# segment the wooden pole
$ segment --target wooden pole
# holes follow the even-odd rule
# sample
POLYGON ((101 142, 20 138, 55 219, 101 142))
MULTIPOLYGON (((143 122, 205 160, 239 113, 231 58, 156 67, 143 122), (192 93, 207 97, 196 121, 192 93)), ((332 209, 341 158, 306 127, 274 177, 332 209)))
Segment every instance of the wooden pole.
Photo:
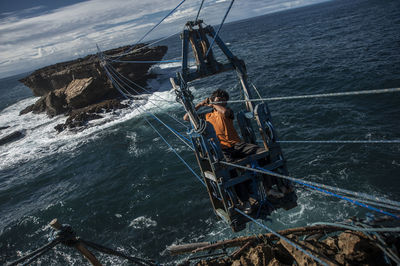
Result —
MULTIPOLYGON (((102 265, 92 253, 79 241, 77 241, 77 243, 73 246, 93 265, 98 266, 102 266, 102 265)), ((50 223, 49 225, 53 228, 57 230, 61 230, 62 229, 62 225, 59 223, 57 219, 53 219, 50 223)))
MULTIPOLYGON (((226 240, 221 241, 212 244, 208 242, 195 243, 179 245, 175 245, 167 247, 167 251, 172 255, 176 255, 190 252, 195 253, 211 249, 218 249, 230 247, 241 246, 248 242, 252 242, 258 239, 267 238, 272 241, 280 239, 271 233, 268 233, 263 235, 247 236, 226 240)), ((324 232, 345 231, 346 229, 339 227, 332 226, 328 225, 314 225, 316 226, 311 226, 295 228, 291 228, 277 232, 282 235, 287 235, 291 234, 298 235, 310 235, 318 233, 324 232)))

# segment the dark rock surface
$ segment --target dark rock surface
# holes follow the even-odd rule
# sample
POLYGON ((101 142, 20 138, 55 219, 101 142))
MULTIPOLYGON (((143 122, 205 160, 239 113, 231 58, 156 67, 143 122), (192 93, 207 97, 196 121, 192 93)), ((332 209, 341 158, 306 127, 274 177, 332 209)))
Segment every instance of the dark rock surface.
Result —
POLYGON ((15 131, 5 136, 1 137, 0 138, 0 145, 4 145, 11 142, 18 140, 24 137, 24 132, 19 130, 20 131, 15 131))
MULTIPOLYGON (((301 240, 297 237, 292 235, 287 236, 291 241, 296 243, 318 257, 329 265, 386 265, 383 252, 376 244, 364 234, 357 232, 346 231, 336 236, 332 236, 320 241, 313 239, 305 240, 301 240)), ((202 266, 233 265, 249 266, 258 265, 262 266, 283 265, 320 265, 301 251, 295 248, 283 240, 279 240, 277 243, 268 242, 251 245, 238 256, 234 257, 233 256, 199 261, 196 265, 202 266)))
POLYGON ((59 124, 54 128, 59 132, 60 132, 66 129, 73 129, 82 128, 86 126, 89 121, 102 118, 104 117, 100 113, 106 113, 114 111, 112 110, 121 109, 129 106, 123 104, 117 99, 112 99, 110 100, 106 100, 101 102, 97 104, 90 105, 90 106, 79 109, 74 110, 70 113, 68 118, 64 124, 59 124))
MULTIPOLYGON (((97 119, 102 116, 93 114, 100 112, 109 112, 114 109, 123 108, 127 106, 119 103, 122 99, 118 91, 113 87, 106 74, 97 55, 88 55, 86 57, 45 67, 35 71, 30 75, 20 80, 21 82, 32 90, 35 96, 42 96, 37 102, 21 111, 20 116, 29 112, 38 113, 46 112, 50 117, 62 114, 66 114, 70 116, 65 125, 58 125, 56 128, 59 132, 66 128, 74 128, 85 125, 89 120, 97 119)), ((148 74, 148 70, 154 64, 150 63, 130 64, 132 63, 112 63, 115 70, 139 85, 146 86, 147 80, 156 76, 148 74)), ((167 47, 161 46, 151 48, 143 47, 145 45, 141 44, 135 47, 133 51, 121 57, 120 60, 131 61, 157 61, 161 60, 167 51, 167 47), (135 51, 138 47, 143 49, 135 51)), ((127 46, 109 50, 103 53, 108 56, 121 54, 130 47, 127 46)))

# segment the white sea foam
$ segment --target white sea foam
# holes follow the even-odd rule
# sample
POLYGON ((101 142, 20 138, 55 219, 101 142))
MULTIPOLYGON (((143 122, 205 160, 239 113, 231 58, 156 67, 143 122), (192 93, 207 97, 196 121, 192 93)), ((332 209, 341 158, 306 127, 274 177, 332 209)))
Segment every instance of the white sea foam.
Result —
POLYGON ((31 160, 35 160, 53 154, 63 152, 71 152, 81 145, 99 137, 99 133, 106 129, 127 121, 144 113, 149 112, 153 113, 164 112, 171 108, 178 108, 179 104, 175 100, 175 95, 171 88, 168 77, 172 76, 178 63, 172 63, 165 65, 160 65, 160 69, 163 69, 164 73, 157 78, 149 81, 149 85, 158 91, 151 94, 143 94, 144 100, 134 101, 129 108, 118 110, 111 113, 103 114, 104 118, 90 121, 86 129, 79 132, 73 132, 68 130, 58 133, 54 128, 56 125, 65 123, 67 117, 62 115, 50 118, 45 114, 34 114, 30 113, 19 116, 19 112, 26 107, 34 103, 38 98, 34 97, 28 98, 14 104, 5 109, 0 112, 0 127, 10 126, 6 129, 3 129, 0 133, 2 137, 15 131, 23 131, 26 135, 17 141, 0 146, 0 169, 5 169, 31 160))
POLYGON ((131 221, 131 222, 129 225, 129 227, 133 227, 135 229, 140 229, 144 228, 155 227, 157 226, 157 222, 153 220, 152 219, 145 216, 140 216, 131 221))

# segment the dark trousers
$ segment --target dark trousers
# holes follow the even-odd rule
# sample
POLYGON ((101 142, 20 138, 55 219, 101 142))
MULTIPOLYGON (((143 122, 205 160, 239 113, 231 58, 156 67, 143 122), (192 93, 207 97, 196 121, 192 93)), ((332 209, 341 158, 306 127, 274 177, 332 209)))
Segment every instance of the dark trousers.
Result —
MULTIPOLYGON (((225 149, 221 149, 224 155, 227 162, 233 162, 236 160, 242 159, 250 155, 265 151, 265 149, 254 144, 242 142, 238 142, 240 143, 236 143, 233 147, 225 149)), ((249 181, 246 181, 235 186, 235 190, 238 196, 242 202, 246 201, 249 199, 249 195, 248 191, 250 183, 249 181)))
POLYGON ((265 149, 254 144, 242 142, 241 142, 234 144, 232 148, 222 149, 222 151, 225 157, 227 162, 232 162, 236 160, 244 158, 250 155, 265 151, 265 149))

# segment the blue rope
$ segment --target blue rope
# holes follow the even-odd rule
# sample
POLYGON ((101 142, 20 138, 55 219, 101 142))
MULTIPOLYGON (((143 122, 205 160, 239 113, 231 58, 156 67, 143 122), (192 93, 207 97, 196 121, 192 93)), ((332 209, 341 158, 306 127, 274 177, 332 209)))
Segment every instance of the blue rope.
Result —
MULTIPOLYGON (((177 131, 172 128, 166 124, 156 116, 150 112, 144 111, 145 112, 148 114, 149 114, 159 121, 161 123, 177 136, 181 140, 191 149, 194 150, 194 148, 189 144, 192 142, 177 131), (188 143, 186 142, 182 139, 179 137, 186 139, 189 143, 188 143)), ((121 94, 127 98, 127 96, 123 93, 121 88, 117 81, 113 79, 113 78, 109 76, 110 79, 120 92, 121 94)), ((106 68, 107 73, 109 73, 107 70, 106 68)), ((135 106, 139 107, 138 105, 135 106)), ((144 109, 142 108, 141 108, 142 110, 144 109)))
MULTIPOLYGON (((116 60, 117 60, 124 55, 128 54, 133 48, 134 47, 139 43, 149 34, 157 27, 169 16, 177 10, 186 0, 183 0, 173 9, 160 21, 152 28, 146 33, 145 32, 144 36, 137 41, 136 44, 132 45, 126 52, 119 56, 116 60)), ((113 59, 112 61, 114 61, 113 59)))
POLYGON ((262 227, 279 238, 284 240, 286 242, 302 252, 310 257, 319 263, 323 265, 329 265, 323 261, 302 248, 298 245, 291 241, 287 238, 274 231, 265 225, 259 222, 253 218, 249 216, 240 210, 236 208, 235 207, 235 211, 236 211, 252 221, 258 225, 262 227))
POLYGON ((206 58, 207 57, 215 41, 215 40, 217 37, 224 23, 226 18, 227 18, 228 13, 229 13, 232 6, 234 2, 234 0, 232 0, 229 6, 227 11, 226 12, 222 21, 214 37, 206 54, 206 58))
MULTIPOLYGON (((110 64, 111 69, 114 74, 121 82, 127 86, 136 93, 139 94, 139 92, 131 87, 131 86, 118 77, 118 74, 136 86, 140 88, 149 93, 152 93, 146 89, 145 88, 140 86, 134 82, 125 77, 114 69, 110 64)), ((187 129, 188 127, 180 121, 178 120, 167 112, 166 114, 171 118, 183 126, 187 129)), ((151 103, 161 109, 161 107, 153 102, 154 101, 149 100, 151 103)), ((163 98, 159 96, 157 97, 159 98, 166 101, 171 102, 171 101, 166 100, 163 98)))
POLYGON ((199 7, 197 15, 195 19, 195 23, 197 21, 201 10, 203 6, 204 0, 202 0, 200 7, 199 7))
MULTIPOLYGON (((344 189, 330 186, 313 182, 302 180, 303 183, 313 185, 334 191, 340 192, 341 193, 354 195, 360 198, 368 199, 372 201, 384 203, 393 205, 397 207, 400 207, 400 202, 382 198, 377 197, 369 195, 365 193, 357 192, 344 189)), ((270 171, 263 169, 265 170, 260 170, 243 166, 223 161, 220 161, 220 163, 231 166, 257 172, 263 173, 267 173, 273 176, 274 176, 295 182, 295 181, 299 181, 300 179, 287 176, 283 175, 270 171)))
POLYGON ((144 118, 146 121, 152 128, 160 137, 169 147, 177 156, 186 166, 195 176, 205 187, 206 185, 200 176, 197 175, 194 171, 187 163, 177 152, 168 142, 160 133, 149 121, 148 119, 144 117, 144 118))
MULTIPOLYGON (((194 171, 187 163, 177 152, 168 142, 154 127, 146 117, 143 118, 146 120, 146 121, 152 128, 169 147, 177 156, 186 166, 205 187, 206 185, 202 179, 202 178, 197 175, 194 171)), ((111 81, 114 83, 115 81, 113 78, 109 76, 111 81)), ((120 91, 122 94, 123 95, 126 97, 126 95, 120 91)), ((119 87, 119 85, 115 83, 116 86, 119 87)), ((110 73, 106 70, 106 71, 108 74, 110 73)), ((150 112, 147 113, 151 114, 150 112)), ((139 107, 138 104, 137 106, 139 107)))
MULTIPOLYGON (((184 139, 190 143, 192 142, 177 131, 172 128, 166 124, 156 116, 150 112, 147 112, 152 116, 158 121, 166 127, 171 131, 177 134, 184 139)), ((189 146, 193 151, 194 149, 194 148, 190 146, 189 146)))
MULTIPOLYGON (((304 182, 297 180, 293 180, 291 181, 302 185, 319 191, 332 196, 345 200, 353 204, 369 209, 373 211, 381 213, 395 218, 400 220, 400 216, 388 212, 381 209, 379 209, 357 201, 334 193, 309 184, 304 183, 304 182)), ((256 168, 262 170, 267 173, 271 173, 271 171, 269 171, 260 167, 256 168)))
MULTIPOLYGON (((400 208, 395 206, 382 203, 374 202, 367 200, 353 197, 349 196, 346 196, 350 199, 357 200, 360 202, 368 204, 375 206, 377 206, 392 210, 396 211, 400 211, 400 208)), ((324 194, 323 192, 315 191, 316 192, 323 194, 324 194)), ((310 191, 314 191, 315 190, 309 189, 306 190, 310 191)))

